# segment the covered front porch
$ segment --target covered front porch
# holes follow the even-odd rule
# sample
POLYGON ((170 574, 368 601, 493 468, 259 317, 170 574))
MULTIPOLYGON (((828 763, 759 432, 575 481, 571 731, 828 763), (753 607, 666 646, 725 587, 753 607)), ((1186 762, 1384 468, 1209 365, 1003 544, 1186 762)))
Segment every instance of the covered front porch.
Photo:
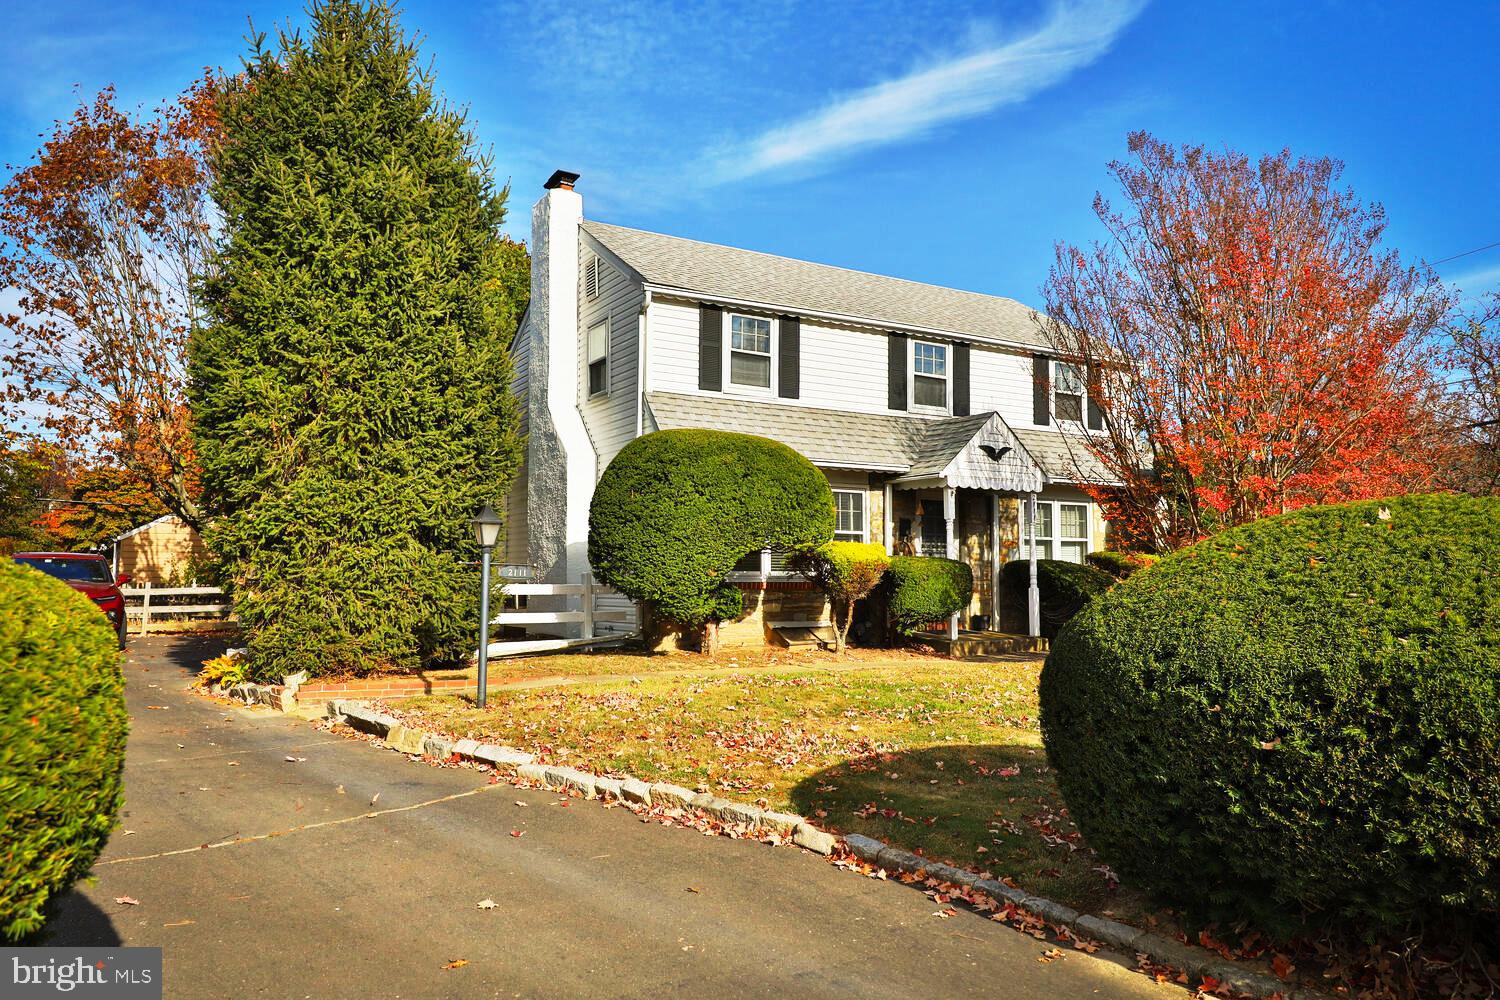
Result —
POLYGON ((955 427, 956 435, 927 449, 927 461, 884 483, 883 545, 890 554, 945 557, 967 563, 974 575, 974 591, 968 608, 949 619, 945 636, 951 644, 962 631, 999 633, 1023 630, 1032 640, 1040 637, 1039 602, 1035 571, 1037 495, 1044 486, 1045 474, 999 415, 993 414, 977 426, 955 427), (1002 597, 1001 566, 1027 553, 1033 565, 1023 621, 1007 611, 1002 597), (1022 529, 1031 531, 1030 544, 1023 545, 1022 529))

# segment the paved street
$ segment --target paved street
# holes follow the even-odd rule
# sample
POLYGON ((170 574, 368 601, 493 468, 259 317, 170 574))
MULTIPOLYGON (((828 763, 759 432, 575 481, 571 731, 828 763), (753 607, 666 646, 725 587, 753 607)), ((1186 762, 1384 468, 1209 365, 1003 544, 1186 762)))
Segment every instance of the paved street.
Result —
POLYGON ((95 870, 97 880, 67 897, 49 943, 164 945, 167 997, 314 997, 654 996, 666 993, 725 996, 991 997, 1176 997, 1181 991, 1156 985, 1113 960, 1069 950, 1061 961, 1038 962, 1047 945, 966 911, 942 920, 933 901, 907 887, 841 872, 813 855, 644 823, 625 810, 487 782, 477 771, 416 766, 402 756, 316 731, 305 722, 217 705, 185 692, 193 666, 223 645, 202 639, 133 639, 126 668, 132 724, 123 820, 95 870), (488 897, 499 905, 483 912, 475 904, 488 897), (260 838, 200 849, 235 837, 260 838))

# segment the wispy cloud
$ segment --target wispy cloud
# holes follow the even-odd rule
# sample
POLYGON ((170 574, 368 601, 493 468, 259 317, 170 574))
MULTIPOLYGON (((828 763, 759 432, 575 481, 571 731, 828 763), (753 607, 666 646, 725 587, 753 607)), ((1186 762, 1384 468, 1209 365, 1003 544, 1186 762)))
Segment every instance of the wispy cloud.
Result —
POLYGON ((1478 296, 1493 290, 1500 291, 1500 264, 1462 273, 1447 279, 1447 283, 1458 288, 1468 296, 1478 296))
POLYGON ((1144 0, 1055 0, 1040 26, 1002 42, 960 53, 897 78, 840 96, 824 108, 768 130, 750 140, 709 152, 708 175, 715 182, 729 182, 795 167, 808 169, 854 152, 916 138, 941 125, 987 113, 999 107, 1019 103, 1056 84, 1103 55, 1144 6, 1144 0))

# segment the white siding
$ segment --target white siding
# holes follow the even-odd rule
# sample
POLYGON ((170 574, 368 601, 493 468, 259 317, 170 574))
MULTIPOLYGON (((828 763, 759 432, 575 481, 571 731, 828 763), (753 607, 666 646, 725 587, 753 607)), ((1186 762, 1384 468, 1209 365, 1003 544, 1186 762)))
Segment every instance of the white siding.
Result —
POLYGON ((638 351, 637 345, 639 314, 645 296, 642 285, 610 265, 602 257, 599 262, 599 293, 595 299, 588 299, 584 285, 587 267, 593 252, 585 245, 580 246, 579 322, 578 326, 580 367, 578 396, 583 419, 597 456, 597 475, 601 473, 622 447, 634 436, 638 393, 636 375, 638 351), (609 322, 608 395, 590 398, 588 392, 588 329, 602 321, 609 322))
POLYGON ((648 336, 647 391, 698 392, 698 349, 699 311, 696 302, 655 298, 651 304, 648 336))
POLYGON ((857 412, 888 412, 888 337, 883 333, 846 327, 825 326, 803 321, 801 340, 801 398, 795 402, 801 405, 832 408, 857 412))
MULTIPOLYGON (((763 395, 745 396, 752 399, 853 412, 888 413, 888 342, 885 330, 835 325, 804 319, 801 330, 800 398, 788 401, 763 395)), ((648 339, 648 390, 698 394, 699 304, 690 301, 658 298, 652 301, 648 339)), ((999 411, 1009 425, 1032 426, 1031 356, 976 344, 971 347, 971 412, 999 411)))
POLYGON ((1008 352, 976 345, 971 350, 971 410, 975 413, 996 410, 1009 425, 1021 427, 1033 427, 1032 390, 1032 361, 1029 355, 1008 352))

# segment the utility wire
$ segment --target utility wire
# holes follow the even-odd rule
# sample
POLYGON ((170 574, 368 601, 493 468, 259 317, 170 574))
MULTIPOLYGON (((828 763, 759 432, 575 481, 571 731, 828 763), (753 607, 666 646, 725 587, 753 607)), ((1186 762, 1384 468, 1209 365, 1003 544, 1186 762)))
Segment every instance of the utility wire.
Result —
POLYGON ((1429 263, 1434 266, 1455 260, 1474 254, 1500 247, 1500 240, 1488 245, 1473 249, 1435 261, 1429 263))

